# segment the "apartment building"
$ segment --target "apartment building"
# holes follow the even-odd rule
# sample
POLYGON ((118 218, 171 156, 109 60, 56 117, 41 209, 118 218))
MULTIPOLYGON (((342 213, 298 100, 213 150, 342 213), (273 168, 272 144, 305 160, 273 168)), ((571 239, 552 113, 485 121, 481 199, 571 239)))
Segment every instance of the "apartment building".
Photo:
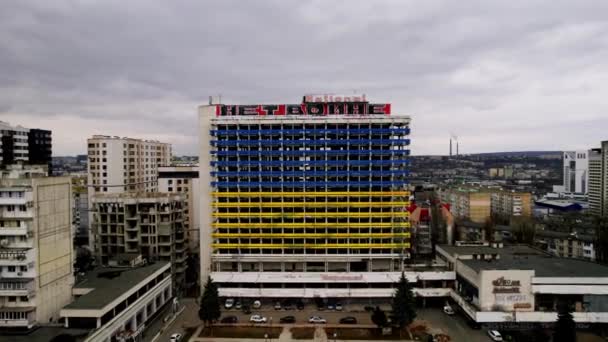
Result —
MULTIPOLYGON (((88 140, 88 194, 89 207, 92 206, 93 197, 99 194, 117 194, 125 192, 158 192, 157 174, 159 165, 169 165, 171 158, 171 145, 165 143, 129 138, 96 135, 88 140)), ((89 236, 91 245, 95 237, 89 236)), ((88 221, 92 221, 91 214, 88 221)))
POLYGON ((591 214, 604 216, 608 216, 608 141, 603 141, 601 148, 592 149, 588 151, 589 169, 589 210, 591 214))
POLYGON ((491 215, 491 193, 487 192, 481 192, 476 189, 460 187, 456 188, 439 189, 438 194, 441 201, 443 203, 449 204, 449 209, 455 218, 467 218, 473 222, 482 223, 486 221, 491 215))
POLYGON ((404 268, 404 259, 409 257, 410 242, 407 181, 409 148, 410 118, 404 115, 390 115, 390 104, 371 104, 362 97, 313 96, 304 98, 302 104, 256 105, 241 106, 214 105, 200 106, 201 262, 202 283, 209 274, 218 283, 221 296, 237 295, 248 297, 389 297, 392 292, 392 278, 397 279, 404 268))
POLYGON ((585 151, 567 151, 563 152, 563 184, 566 192, 586 194, 588 191, 588 178, 589 166, 588 151, 584 150, 585 151))
POLYGON ((187 201, 187 205, 184 210, 185 219, 184 224, 184 229, 187 234, 188 244, 192 252, 198 253, 199 245, 200 211, 199 212, 200 202, 200 194, 199 169, 197 165, 173 165, 171 166, 163 166, 158 168, 158 188, 159 192, 168 193, 180 193, 184 195, 187 201))
POLYGON ((89 231, 90 227, 89 222, 89 208, 88 197, 87 176, 82 177, 72 177, 72 196, 73 200, 72 204, 73 210, 73 232, 75 239, 75 245, 80 246, 89 245, 89 231))
POLYGON ((49 169, 49 173, 51 173, 52 151, 52 142, 51 131, 38 129, 31 129, 20 126, 13 126, 6 122, 0 121, 0 165, 9 165, 20 162, 36 165, 46 165, 49 169))
POLYGON ((109 265, 115 257, 127 253, 134 253, 141 254, 148 262, 155 261, 165 261, 171 263, 174 282, 177 290, 183 286, 186 267, 187 249, 186 235, 184 229, 185 216, 184 211, 187 205, 185 198, 182 194, 150 193, 141 192, 135 193, 129 192, 120 194, 100 194, 94 197, 91 209, 93 213, 93 218, 91 226, 95 239, 94 243, 97 260, 103 265, 109 265))
POLYGON ((467 219, 473 222, 480 223, 484 223, 492 215, 496 215, 508 218, 515 216, 531 216, 532 212, 532 195, 529 193, 509 191, 498 188, 492 188, 472 186, 462 186, 440 189, 438 192, 441 202, 450 205, 450 210, 454 216, 459 219, 467 219))
POLYGON ((71 301, 71 289, 74 283, 73 266, 71 199, 71 181, 69 177, 46 177, 46 171, 39 167, 31 167, 19 165, 0 171, 0 308, 0 329, 15 329, 26 330, 38 325, 57 322, 60 309, 71 301))

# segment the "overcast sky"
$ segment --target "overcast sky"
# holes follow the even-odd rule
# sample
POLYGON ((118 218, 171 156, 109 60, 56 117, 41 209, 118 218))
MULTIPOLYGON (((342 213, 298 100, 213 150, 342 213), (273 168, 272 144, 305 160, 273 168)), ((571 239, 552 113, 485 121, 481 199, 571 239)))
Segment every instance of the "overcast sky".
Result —
POLYGON ((0 12, 0 120, 53 130, 54 155, 86 154, 86 138, 96 133, 162 140, 172 143, 176 154, 197 154, 197 106, 206 102, 209 95, 222 94, 223 103, 298 103, 304 93, 365 93, 372 102, 392 102, 393 112, 412 115, 412 154, 447 154, 450 133, 459 136, 463 153, 499 151, 587 149, 608 138, 608 1, 374 1, 149 1, 114 1, 4 0, 0 12))

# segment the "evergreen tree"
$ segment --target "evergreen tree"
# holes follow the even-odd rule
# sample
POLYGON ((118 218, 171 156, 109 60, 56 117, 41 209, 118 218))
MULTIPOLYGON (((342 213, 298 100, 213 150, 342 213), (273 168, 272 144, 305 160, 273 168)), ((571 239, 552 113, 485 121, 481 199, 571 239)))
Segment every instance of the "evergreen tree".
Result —
POLYGON ((576 342, 576 325, 573 319, 570 308, 567 304, 562 302, 558 304, 558 318, 555 325, 555 329, 553 339, 554 342, 576 342))
POLYGON ((604 264, 608 263, 608 219, 604 217, 598 216, 594 216, 593 220, 595 231, 595 238, 594 245, 596 252, 596 259, 598 263, 602 263, 604 264))
POLYGON ((392 299, 392 323, 398 326, 401 330, 413 322, 416 317, 415 304, 415 300, 411 284, 407 280, 403 272, 397 285, 395 293, 392 299))
POLYGON ((200 306, 198 314, 200 319, 207 325, 212 323, 220 318, 221 314, 220 309, 220 304, 218 290, 217 286, 209 276, 207 282, 205 285, 202 297, 200 302, 200 306))
POLYGON ((371 316, 371 318, 372 322, 378 326, 378 328, 382 328, 386 326, 388 322, 387 317, 384 311, 379 308, 381 307, 376 306, 371 316))

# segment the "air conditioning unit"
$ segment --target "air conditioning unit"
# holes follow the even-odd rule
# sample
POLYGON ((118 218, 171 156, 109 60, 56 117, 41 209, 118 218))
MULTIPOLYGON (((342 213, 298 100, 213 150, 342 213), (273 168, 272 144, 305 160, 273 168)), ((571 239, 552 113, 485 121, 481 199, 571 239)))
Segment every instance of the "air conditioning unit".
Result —
POLYGON ((18 272, 17 275, 19 276, 23 276, 23 272, 18 272))

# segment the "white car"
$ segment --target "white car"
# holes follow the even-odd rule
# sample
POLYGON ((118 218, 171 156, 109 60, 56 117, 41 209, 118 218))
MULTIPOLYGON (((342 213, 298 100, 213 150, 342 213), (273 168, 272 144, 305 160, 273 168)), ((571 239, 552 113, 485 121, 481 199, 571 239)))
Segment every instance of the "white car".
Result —
POLYGON ((178 333, 175 333, 170 336, 170 340, 168 341, 173 342, 177 342, 181 341, 182 337, 182 335, 178 333))
POLYGON ((318 324, 323 324, 327 323, 325 319, 319 316, 311 316, 308 321, 309 323, 318 324))
POLYGON ((501 334, 498 331, 494 330, 488 330, 487 333, 490 338, 494 341, 499 342, 503 341, 501 334))
POLYGON ((228 299, 226 299, 225 304, 225 308, 227 309, 231 309, 233 306, 235 302, 234 299, 230 298, 228 299))
POLYGON ((339 302, 338 301, 335 305, 335 310, 340 311, 344 310, 343 309, 343 307, 341 303, 339 302))
POLYGON ((259 309, 261 307, 261 303, 260 300, 255 300, 253 303, 252 307, 255 309, 259 309))
POLYGON ((249 321, 255 323, 266 323, 267 321, 266 317, 264 317, 260 315, 252 315, 249 321))
POLYGON ((447 305, 443 307, 443 312, 448 315, 454 315, 455 313, 455 312, 451 306, 447 305))

